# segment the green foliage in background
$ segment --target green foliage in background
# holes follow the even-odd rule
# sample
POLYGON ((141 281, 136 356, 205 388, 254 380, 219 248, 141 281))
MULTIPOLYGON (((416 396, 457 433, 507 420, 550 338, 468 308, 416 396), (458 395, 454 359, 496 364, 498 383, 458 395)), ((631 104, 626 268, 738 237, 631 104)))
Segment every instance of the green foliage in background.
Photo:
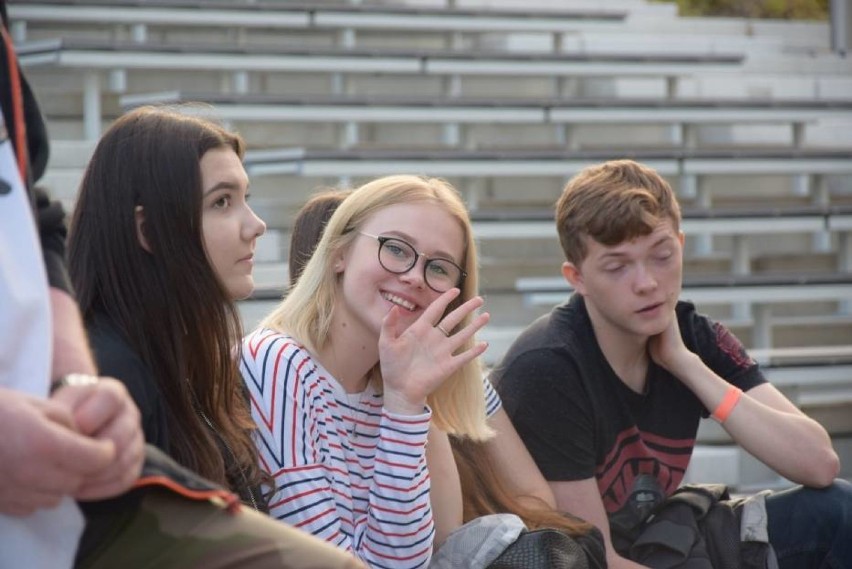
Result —
POLYGON ((682 16, 707 16, 761 18, 823 20, 828 19, 829 11, 829 0, 658 0, 676 3, 682 16))

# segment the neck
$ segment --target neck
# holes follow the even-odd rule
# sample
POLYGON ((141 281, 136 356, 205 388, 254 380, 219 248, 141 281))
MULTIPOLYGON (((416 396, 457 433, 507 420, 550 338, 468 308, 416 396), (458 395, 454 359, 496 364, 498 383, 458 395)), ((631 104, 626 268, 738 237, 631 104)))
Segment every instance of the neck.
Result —
POLYGON ((607 362, 622 382, 635 392, 640 393, 644 392, 650 358, 647 351, 648 338, 627 333, 608 322, 591 306, 587 302, 587 308, 597 342, 607 362))
POLYGON ((350 322, 341 322, 337 318, 333 318, 327 341, 323 347, 318 350, 316 357, 325 368, 329 371, 348 393, 358 393, 366 390, 368 379, 368 372, 379 362, 378 349, 378 340, 375 335, 362 328, 352 326, 350 322))

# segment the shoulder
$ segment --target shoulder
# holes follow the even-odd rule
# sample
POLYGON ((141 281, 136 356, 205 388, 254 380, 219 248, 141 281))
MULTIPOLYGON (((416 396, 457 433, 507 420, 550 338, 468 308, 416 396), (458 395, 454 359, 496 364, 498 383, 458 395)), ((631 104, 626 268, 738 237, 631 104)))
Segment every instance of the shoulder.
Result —
POLYGON ((678 301, 677 308, 678 321, 685 344, 691 349, 700 355, 708 351, 721 351, 726 353, 732 358, 744 365, 750 365, 754 363, 740 340, 723 324, 712 319, 706 315, 699 312, 691 302, 685 301, 678 301))
POLYGON ((131 346, 115 323, 105 315, 96 315, 87 325, 87 330, 92 348, 101 374, 113 377, 122 381, 130 387, 134 384, 139 384, 146 388, 156 386, 151 369, 131 346))
POLYGON ((679 302, 677 310, 682 337, 687 348, 699 355, 703 361, 721 377, 738 385, 745 390, 766 381, 757 363, 751 356, 740 339, 724 325, 697 311, 694 305, 688 302, 679 302))
POLYGON ((144 417, 155 415, 164 403, 159 386, 150 367, 131 346, 117 325, 107 315, 97 314, 87 324, 87 330, 92 348, 100 373, 105 376, 114 377, 125 385, 144 417))
POLYGON ((324 380, 325 374, 321 372, 318 364, 309 351, 294 338, 286 334, 268 329, 258 329, 246 336, 243 341, 241 360, 241 371, 250 390, 268 392, 284 381, 288 387, 287 393, 293 394, 292 390, 302 388, 314 392, 318 388, 324 392, 329 389, 324 380))
POLYGON ((271 329, 261 328, 250 333, 243 339, 242 348, 242 358, 244 363, 262 365, 279 361, 296 359, 300 361, 311 359, 310 353, 293 338, 286 334, 271 329))
POLYGON ((549 313, 539 318, 519 335, 495 370, 493 376, 495 383, 507 377, 516 375, 516 370, 523 370, 524 375, 547 375, 550 371, 562 368, 564 373, 564 364, 573 362, 578 358, 577 353, 586 351, 581 346, 581 339, 593 337, 592 334, 581 333, 585 326, 585 312, 577 310, 576 303, 573 299, 567 303, 556 307, 549 313))

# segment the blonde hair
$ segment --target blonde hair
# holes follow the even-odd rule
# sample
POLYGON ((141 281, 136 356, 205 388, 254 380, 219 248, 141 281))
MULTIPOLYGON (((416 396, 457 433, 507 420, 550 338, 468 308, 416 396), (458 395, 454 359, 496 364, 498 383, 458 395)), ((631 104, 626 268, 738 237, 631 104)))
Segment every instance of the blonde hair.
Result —
MULTIPOLYGON (((460 264, 467 274, 461 286, 461 294, 447 307, 447 313, 478 294, 478 263, 476 249, 468 213, 457 191, 445 180, 407 175, 398 175, 376 179, 360 187, 343 201, 329 220, 312 256, 298 281, 284 299, 259 325, 293 336, 315 354, 327 341, 338 290, 338 280, 333 261, 347 249, 358 234, 358 230, 369 217, 381 209, 398 204, 425 203, 438 205, 458 222, 464 233, 464 254, 460 264)), ((429 396, 427 403, 432 407, 434 424, 447 433, 476 440, 487 440, 493 433, 486 423, 484 394, 480 364, 477 358, 460 369, 429 396)), ((381 389, 380 368, 377 364, 371 372, 371 380, 381 389)), ((477 340, 470 338, 461 349, 471 349, 477 340)), ((472 320, 469 314, 459 326, 465 326, 472 320)))

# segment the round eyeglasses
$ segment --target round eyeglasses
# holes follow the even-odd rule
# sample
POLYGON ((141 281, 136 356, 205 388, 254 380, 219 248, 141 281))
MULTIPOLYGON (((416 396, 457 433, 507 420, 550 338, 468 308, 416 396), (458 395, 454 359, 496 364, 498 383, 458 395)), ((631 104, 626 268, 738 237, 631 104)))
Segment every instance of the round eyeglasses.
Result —
POLYGON ((442 293, 459 286, 467 274, 464 270, 451 260, 437 257, 431 258, 424 254, 419 252, 409 243, 399 238, 373 235, 358 231, 362 235, 375 239, 379 242, 378 259, 381 266, 386 270, 395 274, 403 274, 415 267, 419 258, 423 257, 427 261, 424 265, 424 280, 427 286, 437 292, 442 293))

